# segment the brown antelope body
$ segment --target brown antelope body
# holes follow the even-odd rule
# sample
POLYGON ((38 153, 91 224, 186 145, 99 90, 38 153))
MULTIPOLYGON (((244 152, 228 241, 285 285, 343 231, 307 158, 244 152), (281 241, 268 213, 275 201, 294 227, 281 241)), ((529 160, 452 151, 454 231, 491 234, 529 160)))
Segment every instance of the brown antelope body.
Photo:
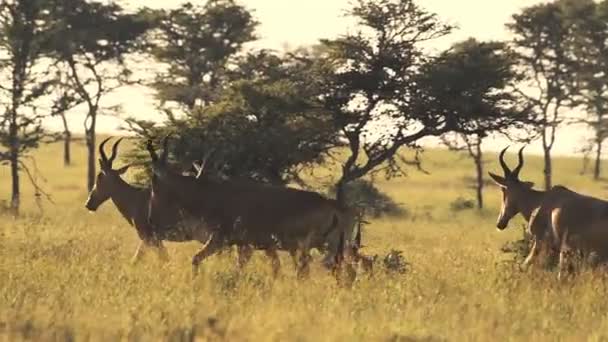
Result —
MULTIPOLYGON (((537 245, 543 243, 554 243, 559 249, 559 271, 558 278, 562 278, 564 271, 571 271, 570 258, 575 250, 585 252, 595 252, 604 261, 608 255, 608 201, 577 193, 563 186, 554 186, 544 197, 536 215, 531 219, 529 226, 537 245)), ((529 258, 533 260, 538 252, 533 248, 529 258)))
MULTIPOLYGON (((520 213, 529 224, 539 213, 539 209, 547 195, 547 191, 540 191, 532 189, 533 183, 520 180, 519 174, 524 164, 523 153, 524 146, 518 151, 518 164, 512 171, 503 159, 508 146, 499 153, 499 160, 503 173, 503 177, 490 172, 488 173, 493 180, 500 188, 502 192, 502 203, 496 226, 501 230, 506 228, 511 218, 520 213)), ((524 265, 529 265, 538 254, 542 247, 550 248, 551 241, 543 236, 543 239, 534 239, 532 250, 524 262, 524 265)), ((533 236, 540 236, 546 234, 546 227, 542 227, 539 220, 535 228, 528 224, 528 228, 533 236)))
POLYGON ((307 275, 310 258, 309 250, 314 246, 319 246, 329 241, 330 248, 339 262, 338 268, 345 260, 350 279, 354 280, 354 270, 350 262, 350 241, 354 232, 355 215, 353 211, 340 205, 337 201, 327 199, 317 193, 287 188, 274 187, 251 182, 225 181, 204 178, 198 179, 183 176, 170 171, 167 166, 167 138, 163 140, 164 149, 160 159, 148 140, 148 150, 153 162, 152 194, 149 213, 150 222, 154 224, 160 220, 160 209, 164 201, 173 201, 194 217, 201 218, 214 227, 212 236, 206 246, 192 258, 194 275, 200 263, 206 258, 226 246, 249 246, 274 254, 278 249, 292 252, 299 251, 297 274, 301 276, 307 275))
MULTIPOLYGON (((158 208, 159 212, 157 225, 151 226, 148 222, 148 213, 151 194, 151 188, 141 188, 133 186, 124 181, 121 177, 128 169, 129 165, 115 170, 112 165, 117 155, 118 147, 122 139, 115 141, 110 158, 105 155, 104 146, 112 137, 108 137, 99 146, 100 160, 99 158, 100 169, 93 188, 89 194, 85 207, 91 211, 96 211, 101 204, 110 199, 124 218, 135 228, 141 241, 132 259, 133 263, 139 261, 145 250, 149 248, 155 249, 162 260, 168 260, 168 256, 162 241, 180 242, 196 240, 205 243, 209 238, 209 231, 200 220, 193 220, 185 215, 174 203, 168 203, 158 208)), ((239 265, 244 266, 249 259, 250 251, 245 247, 239 250, 239 265)))

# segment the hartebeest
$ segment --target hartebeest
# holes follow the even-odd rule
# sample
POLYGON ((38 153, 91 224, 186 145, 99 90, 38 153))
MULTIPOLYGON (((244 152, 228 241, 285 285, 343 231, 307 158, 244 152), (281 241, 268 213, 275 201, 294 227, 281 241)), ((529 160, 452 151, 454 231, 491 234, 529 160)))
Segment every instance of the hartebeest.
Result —
MULTIPOLYGON (((504 160, 504 155, 508 148, 508 146, 499 153, 499 160, 503 173, 502 177, 488 171, 488 173, 495 183, 500 186, 502 193, 502 203, 496 226, 501 230, 506 228, 511 218, 520 213, 528 223, 533 216, 538 216, 538 210, 543 200, 546 196, 547 192, 532 189, 533 183, 520 180, 519 174, 524 164, 523 151, 525 146, 520 149, 518 153, 518 165, 511 171, 504 160)), ((544 239, 534 239, 532 249, 530 253, 524 261, 524 265, 529 265, 534 259, 543 245, 541 243, 551 241, 544 239)), ((541 227, 540 223, 535 227, 528 226, 533 236, 540 236, 546 233, 546 229, 541 227)), ((551 244, 544 244, 548 248, 551 244)))
MULTIPOLYGON (((96 178, 95 184, 88 197, 85 207, 91 211, 96 211, 99 206, 110 198, 121 214, 136 230, 141 240, 132 259, 133 262, 137 262, 143 254, 144 250, 151 247, 155 249, 162 260, 167 260, 168 256, 162 242, 163 240, 177 242, 195 240, 205 243, 209 237, 209 232, 200 220, 193 220, 189 218, 174 203, 167 203, 161 207, 158 221, 153 228, 148 222, 148 214, 151 189, 132 186, 123 180, 121 175, 125 173, 130 165, 124 166, 118 169, 113 169, 113 163, 117 155, 119 145, 123 138, 117 140, 112 147, 112 155, 108 158, 105 153, 104 146, 112 138, 108 136, 99 146, 99 160, 100 170, 96 178)), ((247 263, 250 253, 246 246, 239 250, 239 265, 243 266, 247 263)))
POLYGON ((351 245, 355 216, 352 210, 341 205, 337 201, 324 198, 318 193, 288 188, 276 187, 249 182, 225 181, 210 179, 194 179, 169 171, 167 160, 168 154, 167 137, 163 141, 163 151, 159 159, 150 140, 147 145, 152 161, 153 179, 149 215, 150 222, 154 224, 160 220, 161 208, 160 204, 169 200, 177 203, 192 216, 203 219, 215 228, 207 245, 192 258, 193 274, 196 274, 199 264, 225 246, 234 245, 240 246, 247 245, 274 253, 278 250, 299 251, 297 274, 302 276, 308 273, 311 246, 320 245, 329 240, 334 254, 338 260, 337 267, 344 263, 352 281, 354 277, 354 270, 351 264, 351 245))
MULTIPOLYGON (((534 235, 535 241, 547 243, 553 242, 559 249, 559 268, 558 279, 562 277, 564 271, 570 268, 570 258, 574 250, 585 252, 595 252, 601 260, 605 260, 608 255, 608 201, 577 193, 563 186, 558 185, 547 191, 536 213, 530 221, 529 228, 534 235)), ((533 259, 537 253, 531 252, 529 257, 533 259)))

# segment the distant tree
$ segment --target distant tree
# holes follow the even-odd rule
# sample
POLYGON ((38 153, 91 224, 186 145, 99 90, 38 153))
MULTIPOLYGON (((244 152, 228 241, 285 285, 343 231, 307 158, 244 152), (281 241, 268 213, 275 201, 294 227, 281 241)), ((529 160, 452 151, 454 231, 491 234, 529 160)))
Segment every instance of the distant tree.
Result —
POLYGON ((150 39, 152 47, 150 51, 155 60, 167 66, 167 70, 158 74, 153 84, 162 107, 166 105, 178 105, 179 109, 191 112, 200 107, 208 106, 216 100, 226 83, 229 63, 237 53, 241 52, 243 44, 256 39, 254 31, 258 23, 253 18, 250 12, 232 0, 211 0, 202 5, 194 5, 189 2, 182 5, 178 9, 154 11, 148 16, 157 24, 150 39))
POLYGON ((467 133, 481 132, 493 129, 496 120, 476 120, 486 114, 477 111, 455 112, 437 99, 447 99, 446 93, 437 94, 422 71, 431 63, 421 46, 425 42, 444 36, 451 31, 451 27, 440 22, 436 15, 423 10, 413 0, 358 0, 348 13, 357 19, 361 27, 361 32, 348 34, 336 39, 323 41, 326 51, 325 55, 318 59, 318 67, 323 87, 322 103, 332 118, 336 130, 343 134, 348 143, 348 153, 342 167, 342 172, 336 186, 338 200, 343 201, 345 185, 372 172, 383 170, 390 176, 403 172, 398 152, 401 147, 416 148, 420 139, 430 136, 440 136, 451 131, 467 133))
POLYGON ((51 116, 58 117, 61 119, 63 130, 62 134, 63 146, 63 160, 64 166, 68 166, 72 164, 72 155, 71 150, 72 134, 67 116, 73 108, 83 103, 84 99, 78 95, 78 94, 70 85, 68 76, 65 70, 62 70, 60 66, 55 66, 56 72, 57 84, 53 92, 53 102, 51 110, 51 116))
POLYGON ((0 90, 3 110, 0 116, 0 145, 7 149, 0 152, 0 162, 10 165, 11 172, 12 192, 10 206, 15 215, 19 215, 20 201, 20 172, 25 171, 36 190, 37 195, 42 194, 24 160, 29 150, 36 148, 46 134, 42 127, 42 119, 48 114, 38 111, 43 105, 42 99, 50 93, 57 81, 54 74, 47 69, 40 67, 47 37, 48 20, 45 0, 0 0, 0 73, 1 77, 0 90))
POLYGON ((87 189, 93 188, 96 172, 95 147, 96 127, 98 115, 103 109, 101 101, 105 96, 128 82, 131 72, 125 62, 126 55, 138 50, 140 39, 149 27, 149 22, 136 14, 125 14, 121 6, 113 2, 90 2, 83 0, 53 0, 53 8, 51 12, 55 21, 50 42, 54 51, 53 58, 67 74, 65 85, 73 92, 74 100, 85 102, 87 109, 84 125, 87 150, 87 189))
POLYGON ((524 8, 522 12, 513 16, 513 22, 506 25, 514 35, 512 43, 515 50, 518 54, 521 65, 525 70, 528 82, 524 82, 524 87, 532 87, 531 91, 521 91, 533 106, 540 119, 539 125, 544 155, 544 178, 545 188, 549 189, 552 185, 551 178, 552 174, 551 151, 556 139, 556 134, 559 124, 564 120, 561 108, 575 106, 574 100, 577 90, 577 76, 578 67, 576 59, 572 52, 573 26, 566 18, 564 11, 565 0, 524 8))
POLYGON ((479 116, 472 120, 495 120, 492 130, 483 130, 466 134, 460 133, 444 135, 441 140, 450 148, 460 150, 466 150, 474 162, 476 173, 476 189, 477 205, 479 209, 483 209, 483 162, 482 141, 489 135, 498 131, 506 132, 511 128, 521 127, 531 121, 527 110, 518 105, 519 97, 512 90, 512 86, 519 78, 516 69, 515 60, 504 44, 499 42, 479 42, 472 38, 465 41, 457 43, 450 49, 442 53, 434 62, 430 63, 423 68, 424 82, 424 87, 432 90, 439 105, 461 116, 471 116, 470 112, 476 112, 479 116))
POLYGON ((608 138, 608 6, 607 0, 597 3, 591 0, 581 0, 566 3, 564 7, 567 19, 574 28, 574 55, 582 65, 577 75, 580 85, 582 103, 586 107, 588 116, 582 121, 594 130, 595 134, 593 141, 595 153, 593 176, 596 180, 600 178, 601 170, 601 159, 604 141, 608 138))

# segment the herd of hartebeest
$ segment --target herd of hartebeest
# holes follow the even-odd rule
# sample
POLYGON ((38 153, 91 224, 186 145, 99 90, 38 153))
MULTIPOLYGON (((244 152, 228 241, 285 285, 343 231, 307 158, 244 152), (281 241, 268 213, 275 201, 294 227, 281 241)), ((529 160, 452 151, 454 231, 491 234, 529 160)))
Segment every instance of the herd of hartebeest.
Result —
MULTIPOLYGON (((328 199, 317 193, 290 188, 272 186, 245 180, 225 180, 205 175, 204 162, 193 165, 197 172, 179 172, 168 164, 168 138, 163 139, 163 150, 159 157, 150 140, 146 145, 152 161, 152 175, 150 188, 141 188, 130 185, 121 178, 130 165, 115 169, 112 164, 116 157, 121 138, 114 143, 110 157, 105 154, 104 147, 110 138, 106 138, 99 146, 100 170, 86 204, 87 209, 93 211, 110 198, 124 218, 135 227, 141 241, 132 260, 136 263, 146 249, 153 248, 164 261, 168 257, 162 241, 199 241, 205 245, 192 259, 193 274, 196 274, 199 264, 206 258, 231 246, 237 246, 239 267, 245 266, 254 250, 263 250, 271 260, 274 276, 279 272, 280 264, 277 252, 281 250, 289 252, 295 264, 297 277, 307 276, 311 258, 310 251, 313 247, 326 254, 322 263, 334 272, 338 280, 343 280, 342 273, 346 273, 346 282, 351 285, 356 276, 355 267, 359 263, 370 272, 374 260, 360 253, 361 235, 360 218, 358 211, 333 199, 328 199)), ((528 222, 528 230, 533 238, 533 246, 523 265, 532 265, 542 249, 559 251, 559 277, 572 268, 570 257, 574 251, 591 252, 607 258, 608 230, 608 202, 576 193, 562 186, 556 186, 546 192, 532 189, 533 183, 519 180, 519 174, 524 164, 523 147, 518 151, 519 163, 512 171, 504 162, 506 148, 500 152, 499 159, 504 175, 489 174, 500 187, 503 195, 497 226, 501 231, 516 214, 522 214, 528 222)))

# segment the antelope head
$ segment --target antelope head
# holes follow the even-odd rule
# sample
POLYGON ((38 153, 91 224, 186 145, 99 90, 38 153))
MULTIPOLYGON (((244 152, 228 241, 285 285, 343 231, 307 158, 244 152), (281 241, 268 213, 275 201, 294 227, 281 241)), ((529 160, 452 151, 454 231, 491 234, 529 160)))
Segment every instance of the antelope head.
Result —
POLYGON ((112 153, 109 159, 106 155, 104 149, 105 144, 112 138, 108 136, 99 146, 99 162, 100 170, 96 177, 95 183, 89 194, 85 207, 90 211, 94 211, 111 196, 113 190, 117 182, 121 181, 120 176, 126 172, 130 165, 124 166, 118 169, 113 169, 112 164, 116 157, 119 144, 122 140, 122 137, 116 141, 112 147, 112 153))
POLYGON ((508 146, 499 153, 499 161, 504 173, 502 177, 488 171, 488 173, 495 183, 501 188, 502 194, 502 202, 501 209, 497 221, 497 228, 501 230, 506 228, 510 219, 518 213, 522 211, 523 204, 525 202, 530 190, 534 184, 530 182, 520 181, 519 174, 524 164, 523 153, 525 146, 520 149, 518 153, 518 165, 512 170, 509 168, 504 160, 504 155, 509 146, 508 146))

